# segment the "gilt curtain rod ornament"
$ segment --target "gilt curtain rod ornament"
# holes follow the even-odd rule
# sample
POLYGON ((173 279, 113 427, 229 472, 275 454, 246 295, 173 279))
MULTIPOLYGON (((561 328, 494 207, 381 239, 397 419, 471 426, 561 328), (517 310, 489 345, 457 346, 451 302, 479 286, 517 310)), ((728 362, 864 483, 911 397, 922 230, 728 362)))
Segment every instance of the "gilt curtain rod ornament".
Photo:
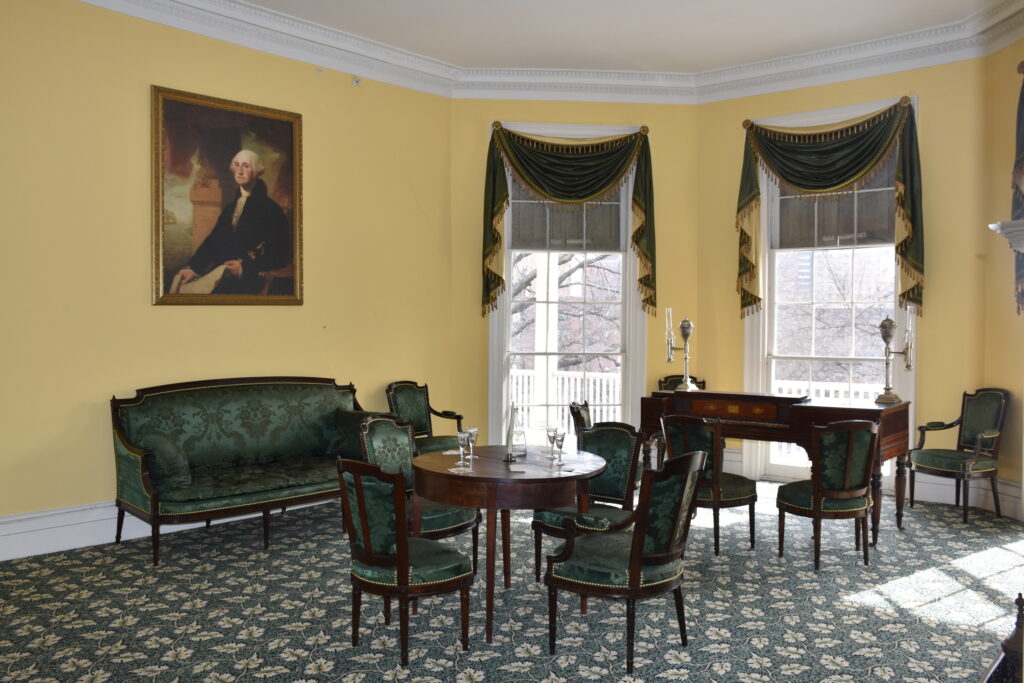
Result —
POLYGON ((643 309, 650 314, 656 314, 655 237, 653 185, 648 130, 644 125, 638 132, 622 136, 585 139, 567 139, 529 136, 505 129, 500 122, 494 122, 486 164, 483 228, 483 276, 482 315, 496 308, 498 297, 505 287, 503 270, 504 214, 509 205, 509 191, 506 173, 528 194, 540 201, 550 201, 560 208, 580 210, 587 203, 600 201, 617 193, 633 171, 631 245, 638 258, 638 286, 643 309))
POLYGON ((741 296, 741 315, 745 316, 760 309, 761 299, 757 261, 760 249, 760 206, 759 167, 782 187, 795 194, 834 200, 838 193, 863 185, 881 170, 893 154, 897 154, 895 186, 896 257, 900 270, 900 305, 921 311, 924 276, 924 245, 920 169, 914 111, 910 98, 905 96, 896 104, 860 118, 826 127, 788 128, 762 126, 747 120, 742 123, 746 131, 736 223, 739 234, 739 264, 737 288, 741 296))

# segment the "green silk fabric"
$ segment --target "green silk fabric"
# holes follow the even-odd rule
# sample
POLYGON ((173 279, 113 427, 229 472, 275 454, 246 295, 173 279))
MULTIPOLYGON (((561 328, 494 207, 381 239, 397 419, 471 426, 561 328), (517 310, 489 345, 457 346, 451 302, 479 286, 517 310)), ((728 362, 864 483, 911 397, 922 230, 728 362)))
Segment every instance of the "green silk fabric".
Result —
POLYGON ((624 502, 629 481, 630 469, 637 442, 640 438, 639 434, 630 432, 620 427, 599 425, 583 431, 578 437, 578 449, 596 454, 605 459, 606 467, 603 472, 589 481, 589 495, 620 503, 624 502))
POLYGON ((389 389, 389 402, 396 416, 399 420, 411 422, 417 435, 431 433, 431 420, 426 390, 413 384, 400 384, 389 389))
MULTIPOLYGON (((432 584, 459 578, 472 573, 472 564, 469 558, 450 546, 437 541, 415 537, 408 537, 410 571, 409 585, 421 585, 432 584)), ((352 574, 366 581, 383 585, 397 585, 397 567, 368 565, 353 559, 351 569, 352 574)))
POLYGON ((341 478, 344 488, 342 495, 347 497, 352 517, 351 521, 355 532, 355 538, 349 540, 367 552, 376 555, 394 555, 397 551, 397 515, 393 485, 389 482, 370 475, 363 475, 358 477, 361 481, 362 495, 365 508, 367 535, 364 531, 363 517, 364 509, 360 506, 356 482, 357 476, 349 472, 343 472, 341 478))
POLYGON ((714 459, 714 433, 712 429, 705 426, 680 423, 668 423, 666 436, 668 443, 673 457, 694 451, 704 451, 706 455, 702 475, 705 479, 709 480, 713 477, 714 459))
MULTIPOLYGON (((720 484, 721 490, 720 501, 724 503, 731 501, 756 497, 756 483, 750 479, 733 473, 721 472, 720 477, 720 484)), ((713 498, 711 486, 706 486, 698 489, 697 496, 699 502, 711 502, 713 498)))
POLYGON ((382 471, 390 473, 404 472, 407 489, 411 489, 414 483, 412 462, 415 451, 414 440, 411 427, 398 425, 393 417, 380 417, 370 420, 366 425, 363 436, 365 443, 365 458, 367 462, 381 467, 382 471))
POLYGON ((644 531, 644 554, 668 553, 673 547, 682 547, 682 540, 687 530, 691 505, 699 479, 698 476, 689 476, 684 472, 668 477, 663 480, 654 482, 649 509, 647 527, 644 531))
POLYGON ((741 295, 741 309, 744 315, 758 309, 761 302, 757 272, 758 218, 754 214, 760 200, 758 164, 780 184, 800 194, 819 195, 844 191, 869 178, 892 154, 896 154, 896 186, 897 260, 902 269, 900 305, 913 304, 920 312, 922 303, 924 271, 924 244, 920 166, 914 110, 908 97, 898 103, 854 123, 825 131, 817 127, 813 131, 797 128, 780 129, 749 124, 746 132, 743 163, 737 207, 737 227, 740 233, 738 285, 741 295))
MULTIPOLYGON (((940 449, 922 449, 911 451, 910 456, 911 461, 914 465, 949 472, 962 472, 964 462, 973 456, 973 451, 969 452, 960 450, 940 449)), ((985 472, 994 470, 998 467, 996 460, 986 455, 981 455, 970 467, 970 472, 985 472)))
MULTIPOLYGON (((557 578, 584 584, 626 588, 629 584, 629 568, 633 531, 599 533, 575 538, 572 555, 564 562, 552 564, 552 573, 557 578)), ((682 574, 683 563, 681 558, 663 564, 643 566, 639 585, 648 586, 675 579, 682 574)))
MULTIPOLYGON (((1024 220, 1024 84, 1023 82, 1018 100, 1016 128, 1016 148, 1014 166, 1012 176, 1012 197, 1011 220, 1024 220)), ((1015 294, 1018 314, 1024 313, 1024 252, 1015 251, 1015 294)))
MULTIPOLYGON (((1002 393, 991 391, 978 391, 976 396, 969 396, 965 398, 964 412, 958 445, 958 449, 974 451, 978 435, 984 433, 993 433, 1001 431, 1002 427, 1001 419, 1004 409, 1004 398, 1002 393)), ((983 439, 981 446, 983 453, 991 450, 992 441, 983 439)))
POLYGON ((295 488, 313 487, 312 492, 337 487, 337 474, 335 460, 327 458, 304 458, 291 461, 273 463, 266 465, 248 465, 231 468, 204 470, 194 474, 190 485, 167 490, 161 494, 161 504, 173 502, 196 502, 228 497, 241 497, 252 496, 251 502, 258 502, 266 499, 265 492, 285 492, 295 488))
POLYGON ((498 297, 505 286, 502 270, 502 239, 501 224, 510 199, 506 170, 528 192, 545 200, 572 206, 597 201, 616 191, 627 178, 631 169, 635 168, 632 199, 634 222, 631 242, 640 262, 638 283, 643 309, 653 314, 656 308, 655 237, 655 217, 651 156, 646 127, 639 132, 615 138, 558 142, 537 139, 507 130, 495 121, 488 150, 485 179, 483 230, 483 280, 482 303, 484 315, 496 306, 498 297))
POLYGON ((539 510, 535 510, 533 520, 558 531, 563 531, 562 525, 565 519, 575 519, 577 525, 587 530, 605 530, 611 525, 626 519, 633 513, 620 508, 592 502, 587 513, 578 513, 576 506, 539 510))
POLYGON ((870 430, 864 429, 853 432, 853 444, 848 448, 847 432, 824 433, 819 436, 819 464, 823 488, 839 491, 860 488, 867 485, 870 476, 869 463, 873 456, 869 449, 871 444, 872 436, 870 430), (845 478, 848 470, 850 474, 850 479, 845 478), (852 461, 848 468, 848 461, 852 461))
MULTIPOLYGON (((813 500, 813 485, 811 480, 801 480, 785 484, 779 487, 776 500, 788 506, 804 510, 812 510, 813 500)), ((857 497, 848 499, 840 499, 822 498, 822 510, 833 512, 863 510, 870 505, 870 499, 866 497, 857 497)))

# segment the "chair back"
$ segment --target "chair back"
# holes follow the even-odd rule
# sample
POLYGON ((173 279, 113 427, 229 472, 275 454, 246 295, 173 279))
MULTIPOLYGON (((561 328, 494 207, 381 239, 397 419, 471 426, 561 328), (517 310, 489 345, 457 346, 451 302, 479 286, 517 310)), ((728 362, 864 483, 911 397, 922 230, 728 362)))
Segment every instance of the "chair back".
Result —
POLYGON ((812 425, 811 450, 810 454, 811 460, 814 510, 820 510, 822 498, 847 499, 868 496, 872 468, 875 460, 878 424, 867 420, 848 420, 830 423, 824 426, 812 425))
POLYGON ((362 454, 366 462, 378 466, 386 473, 404 472, 407 490, 413 487, 413 472, 412 461, 416 454, 416 449, 412 424, 389 416, 370 416, 361 422, 359 435, 362 454))
POLYGON ((601 456, 606 462, 606 469, 599 475, 589 480, 589 494, 591 499, 608 501, 620 504, 627 510, 632 510, 639 457, 642 441, 640 433, 630 425, 617 422, 603 422, 588 428, 579 429, 577 445, 579 449, 601 456))
POLYGON ((579 437, 582 430, 593 426, 590 410, 588 402, 585 399, 582 403, 574 402, 570 402, 569 409, 576 435, 579 437))
POLYGON ((662 564, 682 557, 692 515, 696 502, 696 492, 700 470, 704 467, 705 452, 695 451, 676 455, 668 460, 660 470, 644 470, 635 516, 630 565, 630 581, 639 584, 641 575, 640 566, 662 564))
POLYGON ((400 420, 411 422, 415 431, 415 436, 432 436, 432 424, 428 391, 427 385, 420 385, 412 381, 397 381, 389 384, 385 390, 390 412, 400 420))
POLYGON ((720 423, 716 420, 710 420, 689 415, 676 414, 661 416, 662 429, 668 460, 677 454, 700 450, 707 454, 702 472, 702 485, 719 487, 723 459, 722 454, 723 442, 720 423))
POLYGON ((385 472, 377 465, 339 458, 337 462, 345 524, 353 559, 370 565, 398 567, 398 580, 401 585, 408 585, 408 535, 404 481, 402 474, 385 472))
MULTIPOLYGON (((658 390, 663 391, 667 391, 674 390, 684 383, 684 375, 680 374, 670 374, 658 380, 658 390)), ((706 380, 690 375, 689 378, 692 383, 702 390, 706 389, 706 380)))
POLYGON ((995 388, 982 388, 973 393, 964 392, 962 401, 961 420, 958 437, 957 448, 964 451, 974 451, 977 444, 979 435, 996 433, 995 438, 982 438, 980 446, 980 453, 993 458, 997 458, 1009 395, 1007 390, 995 388))

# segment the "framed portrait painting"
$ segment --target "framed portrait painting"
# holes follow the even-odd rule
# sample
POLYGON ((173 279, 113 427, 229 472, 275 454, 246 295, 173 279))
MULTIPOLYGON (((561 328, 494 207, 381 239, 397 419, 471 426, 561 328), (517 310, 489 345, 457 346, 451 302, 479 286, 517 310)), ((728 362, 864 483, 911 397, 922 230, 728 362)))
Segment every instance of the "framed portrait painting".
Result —
POLYGON ((302 304, 301 201, 301 115, 272 109, 152 86, 154 214, 153 225, 153 302, 157 304, 302 304))

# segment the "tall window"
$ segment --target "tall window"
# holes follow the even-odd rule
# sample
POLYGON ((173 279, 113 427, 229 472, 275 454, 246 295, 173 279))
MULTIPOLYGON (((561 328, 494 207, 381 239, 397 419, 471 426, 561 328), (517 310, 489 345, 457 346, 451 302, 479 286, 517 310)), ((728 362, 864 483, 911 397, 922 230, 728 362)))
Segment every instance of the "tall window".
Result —
POLYGON ((507 427, 503 422, 509 402, 521 409, 530 444, 543 444, 545 425, 559 425, 567 431, 567 443, 574 437, 568 410, 569 401, 589 401, 594 421, 633 419, 638 408, 643 379, 645 321, 636 289, 635 258, 628 248, 630 186, 627 182, 620 192, 605 200, 570 209, 529 195, 514 181, 510 182, 510 207, 506 215, 506 290, 491 318, 491 351, 490 430, 492 442, 498 443, 507 427))

